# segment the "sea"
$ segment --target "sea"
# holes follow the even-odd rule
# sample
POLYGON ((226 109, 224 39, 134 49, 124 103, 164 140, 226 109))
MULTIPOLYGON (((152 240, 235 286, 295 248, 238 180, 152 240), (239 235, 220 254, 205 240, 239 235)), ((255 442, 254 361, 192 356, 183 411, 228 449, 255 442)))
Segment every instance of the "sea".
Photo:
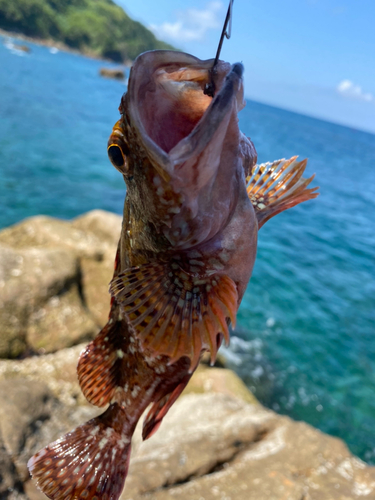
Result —
MULTIPOLYGON (((258 252, 254 272, 240 308, 230 347, 223 350, 229 366, 237 372, 262 404, 294 419, 301 420, 345 441, 352 452, 367 462, 375 463, 375 135, 248 100, 246 107, 240 114, 240 128, 254 141, 260 162, 297 155, 308 160, 307 175, 316 174, 313 186, 320 186, 320 196, 272 219, 260 230, 258 252)), ((113 125, 119 117, 118 106, 127 83, 99 77, 99 69, 112 64, 49 48, 26 43, 31 49, 30 53, 19 51, 12 39, 0 36, 0 229, 37 214, 70 219, 92 209, 102 209, 122 214, 125 191, 122 177, 111 165, 106 154, 106 144, 113 125)))

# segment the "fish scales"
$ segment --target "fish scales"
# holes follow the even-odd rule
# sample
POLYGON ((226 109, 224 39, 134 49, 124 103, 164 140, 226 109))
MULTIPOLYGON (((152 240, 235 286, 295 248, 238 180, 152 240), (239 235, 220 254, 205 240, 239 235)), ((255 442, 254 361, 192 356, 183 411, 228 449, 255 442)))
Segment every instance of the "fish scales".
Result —
POLYGON ((143 438, 148 439, 157 430, 166 414, 188 383, 204 352, 209 351, 213 364, 222 341, 229 343, 229 325, 235 326, 236 314, 252 272, 256 254, 258 230, 267 220, 284 210, 317 196, 316 188, 307 188, 313 178, 302 178, 307 161, 298 162, 297 157, 258 165, 256 150, 250 139, 239 131, 237 114, 244 107, 242 65, 219 61, 213 74, 216 94, 213 98, 203 93, 210 79, 213 60, 202 61, 189 54, 169 51, 153 51, 139 55, 131 70, 127 93, 121 98, 120 118, 113 128, 108 144, 108 154, 112 163, 122 174, 127 186, 122 230, 115 261, 114 275, 110 285, 111 302, 108 323, 80 355, 77 371, 81 388, 89 403, 106 408, 103 414, 80 426, 34 455, 27 464, 36 484, 51 499, 92 499, 115 500, 121 495, 129 464, 132 434, 141 415, 151 405, 143 424, 143 438))

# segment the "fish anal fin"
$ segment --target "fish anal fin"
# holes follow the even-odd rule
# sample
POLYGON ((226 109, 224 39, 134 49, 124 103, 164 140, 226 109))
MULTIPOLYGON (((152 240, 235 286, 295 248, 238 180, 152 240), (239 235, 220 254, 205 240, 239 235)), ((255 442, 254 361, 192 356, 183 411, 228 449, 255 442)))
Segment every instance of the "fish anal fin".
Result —
POLYGON ((153 403, 144 421, 142 434, 143 440, 145 440, 151 437, 157 431, 161 424, 163 419, 171 407, 181 394, 185 388, 191 377, 191 374, 187 374, 182 380, 174 389, 174 390, 163 397, 157 401, 153 403))
POLYGON ((168 356, 171 364, 184 356, 190 359, 190 371, 194 370, 198 362, 202 350, 210 350, 214 362, 218 346, 218 335, 222 335, 229 342, 229 320, 234 323, 238 305, 237 288, 232 279, 225 275, 217 274, 194 276, 186 272, 175 262, 166 263, 156 262, 129 269, 122 273, 111 282, 110 291, 121 308, 129 324, 139 339, 142 347, 155 356, 162 355, 168 356))
POLYGON ((89 499, 94 500, 117 500, 121 494, 128 469, 131 447, 131 430, 127 433, 124 424, 124 410, 116 403, 108 408, 106 412, 75 429, 40 451, 29 460, 28 467, 31 474, 39 489, 43 491, 50 499, 57 500, 89 499))
POLYGON ((124 384, 124 378, 126 371, 123 366, 125 353, 126 352, 125 345, 124 330, 126 331, 128 327, 124 320, 118 321, 115 317, 110 315, 109 321, 92 342, 91 341, 81 354, 78 364, 77 369, 78 378, 81 389, 87 400, 92 404, 101 407, 106 406, 112 399, 117 387, 124 384))
POLYGON ((306 189, 313 179, 314 175, 309 178, 302 177, 307 163, 306 159, 302 161, 298 162, 296 156, 286 160, 277 160, 272 163, 267 163, 256 165, 252 170, 251 174, 247 179, 247 193, 254 207, 256 214, 259 228, 266 222, 277 214, 294 206, 300 203, 317 197, 319 193, 316 192, 318 187, 306 189))

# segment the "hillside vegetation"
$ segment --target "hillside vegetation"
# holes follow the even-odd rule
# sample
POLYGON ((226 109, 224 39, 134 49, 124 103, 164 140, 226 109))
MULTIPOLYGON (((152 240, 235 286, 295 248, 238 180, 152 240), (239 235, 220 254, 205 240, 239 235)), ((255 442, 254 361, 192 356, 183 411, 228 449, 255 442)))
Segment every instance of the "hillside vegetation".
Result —
POLYGON ((119 62, 134 58, 144 50, 173 48, 167 44, 156 39, 154 35, 140 23, 132 20, 123 10, 111 0, 0 0, 0 28, 36 38, 53 40, 61 42, 72 48, 101 57, 108 58, 119 62))

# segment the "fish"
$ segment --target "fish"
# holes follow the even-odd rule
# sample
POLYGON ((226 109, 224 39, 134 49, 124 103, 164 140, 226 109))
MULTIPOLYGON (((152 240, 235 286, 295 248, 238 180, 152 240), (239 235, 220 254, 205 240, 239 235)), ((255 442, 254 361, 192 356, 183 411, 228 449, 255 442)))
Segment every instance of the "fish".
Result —
POLYGON ((89 403, 106 409, 103 413, 73 430, 35 454, 28 462, 29 470, 38 487, 51 499, 117 500, 122 492, 129 465, 132 435, 141 416, 148 409, 143 425, 142 438, 147 440, 156 432, 171 407, 183 391, 197 367, 203 354, 207 352, 213 365, 222 342, 230 342, 230 327, 234 328, 238 309, 252 273, 256 255, 258 230, 272 217, 300 203, 316 197, 318 188, 308 188, 314 176, 303 178, 307 160, 299 161, 297 157, 257 165, 257 152, 251 140, 239 130, 238 113, 244 107, 243 66, 219 60, 212 73, 213 60, 201 60, 186 53, 174 51, 150 51, 139 55, 131 69, 127 92, 121 97, 120 118, 114 126, 108 142, 108 156, 115 168, 122 174, 126 184, 122 229, 115 260, 114 273, 109 289, 111 298, 108 322, 81 354, 77 369, 81 389, 89 403), (215 96, 206 95, 203 90, 213 77, 215 96))

